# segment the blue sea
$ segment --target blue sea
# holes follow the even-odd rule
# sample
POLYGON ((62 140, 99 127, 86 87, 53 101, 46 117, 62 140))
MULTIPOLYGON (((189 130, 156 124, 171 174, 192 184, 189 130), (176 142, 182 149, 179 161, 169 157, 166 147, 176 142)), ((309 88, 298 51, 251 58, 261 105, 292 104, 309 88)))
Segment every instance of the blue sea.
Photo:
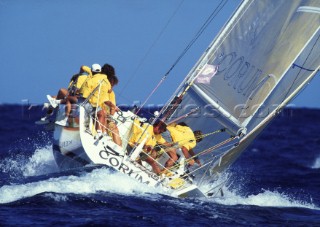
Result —
POLYGON ((156 189, 146 187, 118 173, 113 172, 103 167, 90 167, 63 172, 59 171, 53 158, 51 144, 52 132, 45 131, 43 127, 34 124, 42 115, 41 107, 22 105, 0 105, 0 226, 79 226, 92 225, 115 226, 271 226, 320 226, 320 109, 285 109, 260 135, 254 142, 219 180, 226 183, 223 188, 224 196, 207 199, 183 199, 173 198, 160 192, 156 189))

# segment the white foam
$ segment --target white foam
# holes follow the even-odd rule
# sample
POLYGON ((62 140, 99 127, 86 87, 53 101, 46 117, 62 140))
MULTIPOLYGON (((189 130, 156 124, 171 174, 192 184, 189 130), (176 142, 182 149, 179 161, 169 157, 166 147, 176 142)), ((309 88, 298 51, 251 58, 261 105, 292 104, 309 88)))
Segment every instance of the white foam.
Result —
POLYGON ((230 174, 222 174, 216 182, 212 185, 203 185, 201 188, 202 191, 207 192, 209 188, 215 188, 215 191, 209 191, 214 193, 214 198, 210 199, 212 202, 230 206, 235 205, 251 205, 265 207, 297 207, 313 209, 320 209, 313 204, 312 200, 309 202, 297 200, 293 195, 289 195, 285 193, 281 193, 275 190, 274 191, 270 190, 263 190, 261 193, 244 196, 240 195, 239 191, 243 191, 243 188, 234 189, 230 189, 225 186, 226 184, 228 187, 228 179, 230 179, 230 174), (217 190, 222 187, 223 192, 223 196, 220 195, 220 191, 217 190))
POLYGON ((223 192, 225 193, 224 197, 214 199, 215 202, 226 205, 252 205, 264 207, 297 207, 315 209, 319 209, 314 204, 303 201, 296 200, 293 196, 290 196, 284 193, 280 193, 276 191, 271 191, 267 190, 261 193, 254 195, 249 195, 244 197, 238 195, 234 192, 228 191, 227 190, 223 192))
POLYGON ((315 161, 313 165, 310 167, 314 169, 319 169, 320 167, 320 155, 315 161))
POLYGON ((24 176, 37 176, 55 172, 59 171, 58 167, 55 162, 52 151, 52 147, 53 146, 49 145, 47 146, 42 148, 36 149, 36 150, 33 155, 29 158, 25 165, 22 167, 22 171, 24 176))
MULTIPOLYGON (((8 203, 20 200, 20 199, 32 197, 40 193, 51 192, 65 194, 71 193, 76 194, 83 194, 96 193, 101 191, 105 191, 120 194, 138 195, 148 193, 158 193, 159 191, 153 188, 144 186, 145 185, 135 181, 127 176, 120 173, 113 173, 111 174, 109 170, 102 168, 104 169, 96 169, 89 173, 85 173, 81 176, 65 176, 56 178, 52 178, 42 181, 29 183, 21 185, 5 185, 0 188, 0 203, 8 203)), ((56 200, 56 197, 52 198, 56 200)))
POLYGON ((35 150, 31 157, 27 157, 26 155, 17 155, 13 157, 8 157, 1 161, 0 166, 0 170, 5 173, 7 173, 12 177, 21 175, 25 177, 32 176, 37 176, 55 172, 59 171, 54 159, 52 151, 52 145, 46 145, 45 147, 39 148, 35 150))
POLYGON ((61 202, 61 201, 63 202, 68 201, 68 196, 60 194, 47 193, 46 196, 52 199, 57 202, 61 202))
MULTIPOLYGON (((67 176, 55 178, 51 178, 43 181, 35 182, 19 185, 5 185, 0 188, 0 203, 7 203, 34 196, 40 193, 51 192, 65 194, 71 193, 76 194, 82 194, 95 193, 103 191, 121 194, 136 195, 141 195, 146 196, 146 193, 150 193, 153 196, 157 194, 167 194, 159 188, 155 189, 142 184, 127 176, 120 173, 110 173, 109 169, 102 169, 97 169, 89 173, 85 173, 81 176, 67 176)), ((223 186, 224 197, 215 197, 211 202, 227 205, 251 205, 273 207, 301 207, 313 209, 318 209, 314 204, 294 199, 294 196, 287 195, 279 192, 266 190, 258 194, 245 196, 240 196, 236 190, 230 190, 223 186)), ((52 149, 50 145, 37 149, 31 157, 27 158, 15 157, 15 159, 8 159, 0 164, 0 169, 4 172, 11 172, 20 171, 25 176, 37 176, 51 173, 59 171, 55 163, 52 153, 52 149)), ((228 174, 224 174, 214 183, 218 188, 225 183, 229 177, 228 174)), ((66 200, 67 197, 48 193, 47 196, 55 200, 66 200)), ((202 192, 207 192, 213 185, 205 185, 201 187, 202 192)), ((319 168, 320 164, 320 156, 316 161, 313 168, 319 168)), ((148 199, 157 199, 157 195, 155 198, 148 199)))

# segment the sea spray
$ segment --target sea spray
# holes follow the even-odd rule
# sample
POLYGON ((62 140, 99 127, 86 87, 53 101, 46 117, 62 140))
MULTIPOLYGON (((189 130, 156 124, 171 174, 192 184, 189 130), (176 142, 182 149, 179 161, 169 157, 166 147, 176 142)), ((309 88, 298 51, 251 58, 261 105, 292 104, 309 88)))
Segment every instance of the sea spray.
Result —
POLYGON ((109 169, 101 168, 88 173, 84 172, 78 176, 70 175, 72 176, 65 176, 49 178, 45 180, 37 181, 29 183, 17 185, 5 185, 0 188, 0 203, 10 203, 25 198, 32 197, 38 194, 48 192, 67 194, 71 193, 74 194, 87 194, 103 192, 108 192, 127 195, 134 195, 148 193, 158 193, 159 191, 154 188, 145 187, 145 186, 122 174, 110 171, 109 169))

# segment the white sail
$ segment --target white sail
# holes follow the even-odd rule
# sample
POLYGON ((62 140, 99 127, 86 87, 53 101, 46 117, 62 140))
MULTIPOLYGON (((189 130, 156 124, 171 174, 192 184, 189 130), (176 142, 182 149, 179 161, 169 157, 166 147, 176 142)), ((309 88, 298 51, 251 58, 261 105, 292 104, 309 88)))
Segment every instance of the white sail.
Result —
POLYGON ((241 5, 190 72, 174 96, 176 98, 166 105, 162 112, 165 116, 173 105, 176 108, 168 120, 172 120, 189 112, 199 106, 199 111, 182 120, 194 130, 202 130, 206 137, 194 148, 204 165, 198 172, 219 171, 227 166, 241 153, 276 114, 286 104, 308 83, 316 73, 320 64, 320 1, 314 0, 245 0, 241 5), (177 96, 180 104, 176 109, 177 96), (220 129, 223 131, 216 133, 212 133, 220 129))

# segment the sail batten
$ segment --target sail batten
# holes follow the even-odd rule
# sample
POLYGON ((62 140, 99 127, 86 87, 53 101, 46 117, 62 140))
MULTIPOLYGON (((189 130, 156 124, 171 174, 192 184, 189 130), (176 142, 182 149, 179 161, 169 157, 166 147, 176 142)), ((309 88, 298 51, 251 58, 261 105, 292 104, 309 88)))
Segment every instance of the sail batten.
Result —
POLYGON ((316 13, 320 14, 320 8, 318 7, 316 7, 302 6, 298 8, 297 11, 298 12, 305 12, 312 13, 316 13))

